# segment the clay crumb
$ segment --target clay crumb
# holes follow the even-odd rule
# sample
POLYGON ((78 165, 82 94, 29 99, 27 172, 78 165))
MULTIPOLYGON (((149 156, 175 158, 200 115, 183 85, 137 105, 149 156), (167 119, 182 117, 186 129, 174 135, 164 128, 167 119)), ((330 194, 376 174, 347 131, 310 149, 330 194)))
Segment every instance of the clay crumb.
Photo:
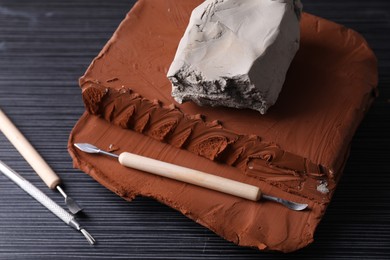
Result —
POLYGON ((108 147, 108 152, 113 152, 118 150, 120 149, 116 146, 114 145, 116 144, 110 144, 108 147))
POLYGON ((320 181, 320 183, 317 187, 317 191, 321 192, 321 193, 325 194, 329 193, 329 189, 327 188, 328 184, 327 181, 320 181))

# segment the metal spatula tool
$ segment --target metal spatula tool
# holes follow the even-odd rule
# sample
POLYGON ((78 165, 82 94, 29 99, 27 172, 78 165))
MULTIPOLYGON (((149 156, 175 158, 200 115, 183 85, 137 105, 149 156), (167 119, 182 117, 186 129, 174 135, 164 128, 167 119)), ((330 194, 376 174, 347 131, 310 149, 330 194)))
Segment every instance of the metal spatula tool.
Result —
POLYGON ((0 109, 0 130, 8 139, 31 166, 34 170, 40 177, 50 189, 57 189, 60 193, 65 198, 65 202, 69 210, 73 214, 75 214, 82 210, 82 209, 73 199, 68 196, 61 187, 60 184, 61 181, 58 175, 55 173, 34 148, 12 122, 0 109))
POLYGON ((262 198, 276 202, 281 204, 292 210, 299 211, 306 209, 308 204, 297 203, 269 195, 262 194, 260 188, 255 186, 225 178, 184 167, 164 162, 130 153, 124 152, 119 155, 107 152, 87 143, 74 143, 75 147, 87 153, 99 153, 117 158, 120 164, 143 171, 191 184, 210 189, 229 194, 254 201, 258 201, 262 198))
POLYGON ((59 218, 68 225, 77 230, 80 231, 91 245, 95 244, 95 239, 83 228, 80 225, 76 220, 75 217, 66 211, 52 200, 40 190, 17 173, 0 160, 0 172, 2 172, 10 179, 31 196, 39 202, 48 209, 59 218))

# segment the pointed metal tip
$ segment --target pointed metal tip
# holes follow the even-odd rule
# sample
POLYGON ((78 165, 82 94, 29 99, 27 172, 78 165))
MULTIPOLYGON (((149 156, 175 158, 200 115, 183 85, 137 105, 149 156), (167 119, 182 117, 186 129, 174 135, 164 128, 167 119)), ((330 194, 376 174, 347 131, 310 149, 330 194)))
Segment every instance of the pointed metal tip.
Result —
POLYGON ((78 148, 80 150, 87 153, 98 153, 103 154, 117 158, 120 157, 116 154, 112 153, 102 150, 95 146, 91 144, 87 143, 74 143, 74 146, 78 148))
POLYGON ((295 208, 289 208, 297 211, 301 211, 306 209, 307 207, 308 209, 308 204, 302 204, 298 206, 293 207, 295 208))
POLYGON ((80 231, 84 236, 86 238, 90 245, 94 245, 96 242, 96 241, 85 229, 81 228, 80 231))
POLYGON ((287 200, 281 198, 268 195, 264 194, 262 194, 262 197, 265 199, 273 201, 281 204, 292 210, 299 211, 301 211, 307 208, 308 208, 308 204, 300 203, 295 202, 287 200))
POLYGON ((97 147, 90 145, 92 144, 86 143, 74 143, 74 146, 81 150, 83 150, 87 147, 95 148, 96 149, 97 147))
POLYGON ((100 149, 93 145, 88 143, 74 143, 74 146, 80 150, 84 152, 91 153, 99 153, 100 151, 100 149))
POLYGON ((80 149, 79 145, 81 144, 79 143, 75 143, 73 144, 76 148, 80 149))

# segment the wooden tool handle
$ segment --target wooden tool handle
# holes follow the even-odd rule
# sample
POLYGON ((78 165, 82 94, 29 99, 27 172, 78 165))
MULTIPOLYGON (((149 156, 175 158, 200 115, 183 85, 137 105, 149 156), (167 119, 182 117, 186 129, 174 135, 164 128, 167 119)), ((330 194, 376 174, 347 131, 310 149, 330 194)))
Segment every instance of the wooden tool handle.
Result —
POLYGON ((38 153, 23 135, 3 112, 0 108, 0 129, 3 133, 15 147, 29 164, 45 183, 50 189, 54 189, 60 183, 60 179, 38 153))
POLYGON ((199 171, 176 165, 141 156, 126 152, 120 154, 119 161, 122 165, 140 170, 176 180, 192 184, 214 190, 251 200, 256 201, 260 199, 261 193, 260 189, 258 187, 221 177, 199 171))

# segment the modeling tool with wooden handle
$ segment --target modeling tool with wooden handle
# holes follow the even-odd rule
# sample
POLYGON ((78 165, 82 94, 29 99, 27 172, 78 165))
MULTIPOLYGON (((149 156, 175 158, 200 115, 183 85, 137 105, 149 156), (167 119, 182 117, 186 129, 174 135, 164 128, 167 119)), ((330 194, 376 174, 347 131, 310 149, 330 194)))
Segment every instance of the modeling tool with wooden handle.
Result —
POLYGON ((308 204, 297 203, 268 195, 262 194, 259 187, 236 181, 218 176, 192 169, 164 162, 150 158, 126 152, 124 152, 118 155, 104 151, 90 144, 84 143, 76 143, 75 146, 82 151, 89 153, 99 153, 118 158, 119 163, 125 166, 140 170, 157 175, 214 190, 250 200, 257 201, 262 198, 274 201, 282 204, 292 210, 302 210, 307 208, 308 204))
POLYGON ((40 177, 50 189, 56 189, 64 196, 66 204, 71 212, 75 214, 83 209, 73 200, 73 199, 66 195, 62 188, 60 186, 61 181, 58 175, 54 173, 54 172, 29 142, 17 128, 8 117, 7 117, 0 108, 0 129, 3 133, 14 146, 40 177))

